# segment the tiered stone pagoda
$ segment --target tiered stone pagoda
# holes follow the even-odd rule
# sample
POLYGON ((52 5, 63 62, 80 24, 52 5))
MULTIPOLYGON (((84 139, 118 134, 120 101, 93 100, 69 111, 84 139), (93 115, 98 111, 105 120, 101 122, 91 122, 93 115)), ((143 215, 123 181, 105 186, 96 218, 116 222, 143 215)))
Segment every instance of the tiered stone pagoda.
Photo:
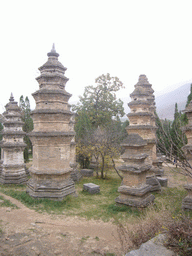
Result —
POLYGON ((121 194, 114 200, 118 203, 123 204, 134 207, 145 207, 150 204, 154 202, 154 195, 150 194, 151 188, 150 184, 146 184, 146 175, 147 171, 149 171, 152 166, 144 161, 149 156, 144 152, 144 148, 147 144, 138 134, 130 133, 127 138, 123 141, 122 146, 124 149, 124 154, 120 157, 124 160, 124 164, 118 169, 123 172, 123 180, 121 185, 117 191, 121 194))
POLYGON ((29 134, 33 147, 33 164, 29 171, 31 176, 28 185, 27 191, 32 197, 43 198, 48 198, 57 200, 61 200, 66 196, 70 194, 75 194, 75 189, 73 180, 71 178, 71 173, 72 169, 70 165, 70 161, 75 158, 71 155, 75 153, 73 145, 75 133, 71 124, 70 121, 73 114, 70 110, 70 106, 67 102, 71 96, 65 89, 66 84, 68 80, 65 76, 66 68, 58 60, 59 55, 56 51, 54 45, 51 51, 48 54, 48 60, 44 65, 39 68, 41 75, 36 78, 39 84, 39 90, 32 94, 36 102, 36 107, 34 111, 32 111, 32 116, 34 124, 34 130, 29 134))
POLYGON ((151 191, 160 191, 161 187, 157 179, 154 174, 155 170, 158 170, 157 166, 156 149, 156 130, 157 128, 155 124, 155 101, 154 92, 151 85, 148 81, 147 77, 144 75, 140 75, 138 83, 136 84, 133 93, 129 96, 131 97, 131 101, 128 105, 131 111, 128 115, 129 120, 130 124, 127 128, 128 134, 134 133, 139 135, 145 140, 147 144, 144 148, 144 152, 148 154, 148 156, 145 161, 149 163, 152 167, 148 173, 147 182, 152 186, 151 191))
POLYGON ((14 98, 12 94, 9 100, 9 103, 5 106, 6 110, 3 114, 4 118, 3 124, 4 128, 2 131, 3 138, 0 144, 1 150, 1 158, 2 162, 0 178, 0 183, 5 184, 21 184, 27 182, 26 166, 25 166, 23 153, 26 146, 23 139, 26 133, 22 130, 23 124, 21 117, 21 110, 14 98))
MULTIPOLYGON (((192 168, 192 101, 191 101, 184 111, 186 114, 188 119, 188 123, 185 128, 184 130, 188 141, 187 145, 184 146, 183 149, 185 153, 187 160, 191 166, 192 168)), ((188 176, 187 185, 184 186, 184 188, 188 191, 188 195, 183 199, 182 204, 182 208, 186 210, 192 210, 192 175, 190 176, 188 176)), ((191 173, 191 168, 189 168, 189 173, 191 173)))
POLYGON ((146 160, 151 164, 156 157, 156 139, 155 134, 156 130, 154 113, 155 109, 154 97, 153 92, 154 92, 145 75, 140 75, 138 83, 135 86, 135 90, 130 94, 131 100, 131 102, 127 104, 129 105, 131 111, 128 115, 129 120, 130 124, 127 128, 128 133, 135 133, 140 135, 147 142, 147 146, 145 148, 149 156, 146 160))

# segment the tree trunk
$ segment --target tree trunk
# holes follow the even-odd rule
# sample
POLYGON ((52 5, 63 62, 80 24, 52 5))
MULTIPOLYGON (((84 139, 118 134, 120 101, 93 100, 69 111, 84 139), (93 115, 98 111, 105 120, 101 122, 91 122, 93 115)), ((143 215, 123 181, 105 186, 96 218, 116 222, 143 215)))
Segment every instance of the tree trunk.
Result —
POLYGON ((122 181, 123 179, 123 178, 120 174, 115 165, 114 159, 112 157, 111 160, 112 158, 113 167, 118 175, 121 179, 122 181))
POLYGON ((101 155, 102 159, 101 173, 101 178, 104 179, 104 166, 105 164, 104 157, 105 156, 101 155))

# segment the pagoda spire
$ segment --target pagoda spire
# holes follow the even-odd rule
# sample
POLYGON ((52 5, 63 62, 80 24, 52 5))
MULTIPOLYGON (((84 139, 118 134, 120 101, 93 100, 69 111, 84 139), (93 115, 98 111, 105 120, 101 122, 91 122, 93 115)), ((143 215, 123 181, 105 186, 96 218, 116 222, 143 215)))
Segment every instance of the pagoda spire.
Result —
POLYGON ((53 43, 52 47, 51 52, 56 52, 55 48, 55 44, 53 43))
POLYGON ((55 44, 53 43, 52 47, 51 52, 48 53, 47 56, 50 57, 52 56, 59 57, 59 54, 56 52, 55 48, 55 44))
POLYGON ((9 98, 10 103, 12 101, 14 101, 13 93, 11 91, 10 100, 9 98))

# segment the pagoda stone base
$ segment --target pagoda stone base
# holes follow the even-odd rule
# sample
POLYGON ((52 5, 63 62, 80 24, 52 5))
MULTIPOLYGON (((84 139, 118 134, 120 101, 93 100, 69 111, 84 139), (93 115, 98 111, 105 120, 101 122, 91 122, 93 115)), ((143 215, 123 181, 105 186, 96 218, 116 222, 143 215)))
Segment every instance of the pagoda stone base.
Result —
POLYGON ((75 164, 70 164, 71 169, 72 167, 71 175, 71 179, 75 182, 79 182, 82 177, 82 176, 78 168, 77 167, 77 163, 73 163, 75 164))
POLYGON ((3 184, 23 184, 27 182, 28 178, 26 172, 25 167, 23 167, 16 165, 10 165, 12 166, 7 165, 5 166, 3 166, 0 175, 0 183, 3 184))
POLYGON ((79 170, 77 168, 75 171, 74 169, 71 173, 71 177, 74 182, 79 182, 81 180, 82 176, 79 170))
POLYGON ((140 187, 131 187, 123 185, 119 187, 118 192, 121 194, 115 200, 116 203, 128 205, 128 206, 141 208, 146 207, 154 202, 155 196, 151 194, 149 194, 150 189, 151 191, 151 186, 146 184, 140 187))
POLYGON ((151 190, 149 191, 159 191, 160 193, 161 189, 161 186, 157 178, 158 177, 152 176, 147 176, 146 179, 146 184, 150 185, 151 186, 151 190))
POLYGON ((167 187, 168 185, 168 179, 164 177, 157 177, 157 179, 159 182, 162 188, 163 187, 167 187))
POLYGON ((65 173, 63 174, 59 173, 59 175, 47 174, 38 174, 33 172, 29 172, 31 173, 31 177, 27 184, 27 190, 26 192, 31 196, 35 198, 47 198, 55 200, 61 200, 68 195, 72 195, 70 194, 76 195, 76 193, 74 183, 70 176, 70 173, 65 173))
POLYGON ((1 177, 2 167, 3 161, 1 159, 0 161, 0 175, 1 177))
POLYGON ((162 169, 157 168, 157 170, 156 168, 154 172, 156 176, 161 177, 164 175, 164 170, 162 169))
POLYGON ((182 209, 187 210, 192 210, 192 184, 188 184, 190 185, 185 185, 184 188, 188 191, 188 195, 183 199, 182 204, 182 209))

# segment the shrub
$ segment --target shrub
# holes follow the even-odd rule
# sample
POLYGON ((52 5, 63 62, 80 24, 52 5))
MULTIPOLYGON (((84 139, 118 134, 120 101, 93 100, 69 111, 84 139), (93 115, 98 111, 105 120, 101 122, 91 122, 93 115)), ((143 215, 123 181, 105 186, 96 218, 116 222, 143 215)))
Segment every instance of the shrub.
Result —
POLYGON ((177 253, 182 256, 191 256, 192 254, 192 219, 184 215, 183 215, 178 218, 173 218, 171 222, 167 224, 167 235, 168 239, 166 245, 168 247, 169 247, 177 253))

